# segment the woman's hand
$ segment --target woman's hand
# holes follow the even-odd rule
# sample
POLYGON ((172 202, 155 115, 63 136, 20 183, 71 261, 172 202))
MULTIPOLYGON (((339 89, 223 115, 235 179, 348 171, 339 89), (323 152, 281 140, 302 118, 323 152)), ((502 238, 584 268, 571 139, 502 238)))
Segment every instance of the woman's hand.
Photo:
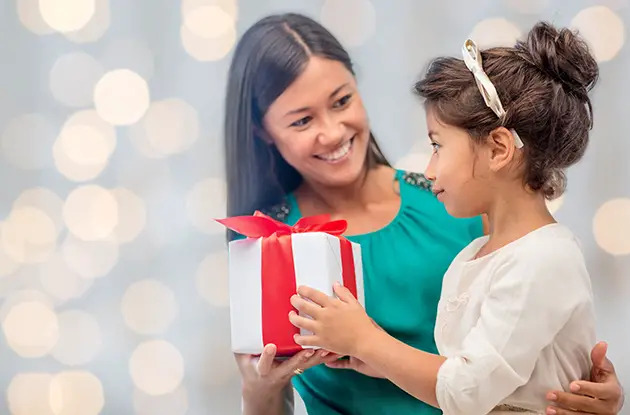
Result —
POLYGON ((575 381, 570 385, 571 392, 557 391, 552 391, 547 394, 547 399, 553 402, 553 406, 549 406, 546 413, 550 415, 574 415, 587 413, 592 414, 612 415, 620 413, 624 401, 622 387, 616 375, 614 366, 606 356, 607 346, 606 342, 600 342, 592 349, 591 358, 592 362, 591 381, 575 381))
POLYGON ((260 357, 246 354, 234 354, 242 377, 243 414, 285 415, 284 404, 286 388, 291 388, 290 383, 292 377, 299 373, 319 364, 333 362, 338 356, 323 350, 303 350, 287 360, 281 362, 275 360, 277 348, 272 344, 267 344, 260 357))

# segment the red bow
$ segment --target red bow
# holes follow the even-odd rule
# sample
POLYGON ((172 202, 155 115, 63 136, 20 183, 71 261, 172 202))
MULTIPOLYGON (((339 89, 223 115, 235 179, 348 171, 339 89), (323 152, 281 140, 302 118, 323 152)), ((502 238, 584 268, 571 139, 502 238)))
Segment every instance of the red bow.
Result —
POLYGON ((223 219, 217 219, 217 221, 232 230, 244 236, 251 238, 255 238, 268 237, 274 234, 278 236, 298 233, 315 232, 322 232, 337 236, 343 235, 347 228, 347 222, 344 220, 338 220, 330 221, 330 215, 322 215, 300 218, 295 225, 291 226, 278 221, 256 210, 253 216, 240 216, 223 219))

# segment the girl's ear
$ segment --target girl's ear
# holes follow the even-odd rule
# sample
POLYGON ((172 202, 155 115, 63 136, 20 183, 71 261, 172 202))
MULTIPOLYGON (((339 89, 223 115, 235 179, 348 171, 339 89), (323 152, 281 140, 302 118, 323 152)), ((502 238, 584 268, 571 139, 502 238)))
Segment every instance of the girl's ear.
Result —
POLYGON ((488 136, 486 144, 490 150, 490 156, 489 165, 491 170, 496 172, 509 165, 514 158, 516 148, 514 144, 514 138, 511 132, 507 129, 503 127, 499 127, 492 131, 488 136))

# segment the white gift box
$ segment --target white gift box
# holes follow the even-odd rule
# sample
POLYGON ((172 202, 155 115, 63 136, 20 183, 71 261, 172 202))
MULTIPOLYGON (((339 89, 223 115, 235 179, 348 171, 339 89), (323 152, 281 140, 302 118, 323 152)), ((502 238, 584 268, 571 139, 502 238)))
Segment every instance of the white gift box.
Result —
MULTIPOLYGON (((238 240, 229 243, 229 282, 232 350, 237 353, 252 354, 256 355, 261 353, 265 344, 274 343, 278 348, 277 356, 290 356, 303 348, 294 343, 293 336, 299 330, 291 325, 288 331, 288 313, 292 308, 287 304, 291 296, 296 293, 296 288, 303 285, 314 288, 330 296, 334 296, 333 285, 336 281, 344 285, 341 238, 323 232, 308 232, 283 235, 277 238, 290 238, 293 262, 293 269, 289 269, 285 266, 279 266, 279 271, 263 276, 263 238, 238 240)), ((352 258, 345 256, 347 262, 354 267, 354 278, 356 289, 348 288, 355 293, 358 300, 364 306, 364 296, 363 275, 360 245, 343 240, 351 246, 352 258)), ((278 267, 278 261, 265 264, 265 269, 278 267)), ((276 249, 278 244, 265 247, 276 249)), ((345 281, 352 285, 352 277, 345 281)), ((346 255, 351 251, 346 247, 346 255)))

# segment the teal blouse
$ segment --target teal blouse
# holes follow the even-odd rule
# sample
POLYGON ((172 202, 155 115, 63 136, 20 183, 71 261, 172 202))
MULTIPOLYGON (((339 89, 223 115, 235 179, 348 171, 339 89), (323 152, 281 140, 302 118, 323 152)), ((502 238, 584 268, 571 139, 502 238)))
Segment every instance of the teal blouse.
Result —
MULTIPOLYGON (((483 233, 481 218, 457 219, 449 215, 430 190, 431 183, 421 174, 397 171, 396 178, 400 185, 401 206, 394 220, 383 228, 372 233, 350 236, 348 240, 361 244, 366 312, 388 333, 411 346, 429 352, 438 353, 434 342, 434 328, 443 275, 458 252, 483 233)), ((322 365, 307 370, 302 375, 293 377, 293 384, 303 400, 310 415, 331 415, 352 414, 369 415, 386 414, 407 415, 440 414, 440 411, 412 397, 387 380, 368 377, 350 370, 334 370, 322 365)), ((290 193, 283 203, 264 212, 279 220, 292 225, 301 217, 295 197, 290 193)))

